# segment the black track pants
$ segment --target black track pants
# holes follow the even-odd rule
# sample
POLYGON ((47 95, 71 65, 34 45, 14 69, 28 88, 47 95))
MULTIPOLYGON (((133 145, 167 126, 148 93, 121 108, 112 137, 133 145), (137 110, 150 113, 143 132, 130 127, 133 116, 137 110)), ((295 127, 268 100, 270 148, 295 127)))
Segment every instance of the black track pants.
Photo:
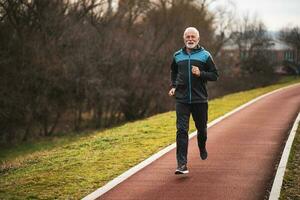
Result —
POLYGON ((176 124, 177 130, 176 139, 176 143, 177 147, 176 151, 177 161, 178 165, 187 164, 188 140, 189 123, 190 113, 191 113, 197 129, 197 137, 199 150, 200 149, 206 146, 205 145, 207 138, 207 130, 208 108, 208 104, 206 103, 200 103, 190 104, 180 103, 176 102, 176 119, 177 117, 176 124))

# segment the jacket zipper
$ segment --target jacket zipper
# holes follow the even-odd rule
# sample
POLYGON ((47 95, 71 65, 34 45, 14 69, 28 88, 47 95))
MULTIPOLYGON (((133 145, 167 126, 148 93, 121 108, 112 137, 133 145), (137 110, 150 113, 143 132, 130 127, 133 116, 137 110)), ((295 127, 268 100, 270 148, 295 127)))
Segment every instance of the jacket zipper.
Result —
POLYGON ((191 105, 191 97, 192 99, 191 94, 191 73, 190 58, 190 53, 187 55, 189 55, 188 66, 189 81, 189 102, 191 105))

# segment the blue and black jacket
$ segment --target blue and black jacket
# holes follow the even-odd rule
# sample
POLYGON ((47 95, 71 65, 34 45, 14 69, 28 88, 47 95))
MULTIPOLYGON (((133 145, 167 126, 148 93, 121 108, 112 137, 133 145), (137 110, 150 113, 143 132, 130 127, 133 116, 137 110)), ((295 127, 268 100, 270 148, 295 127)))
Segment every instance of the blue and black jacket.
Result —
POLYGON ((216 81, 219 75, 217 69, 209 52, 202 47, 199 46, 192 50, 190 54, 186 51, 185 47, 176 52, 173 57, 173 61, 171 65, 171 77, 172 87, 176 88, 175 95, 177 102, 186 103, 203 103, 208 101, 208 97, 206 85, 208 81, 216 81), (197 66, 200 70, 200 75, 199 77, 193 74, 192 73, 192 66, 197 66))

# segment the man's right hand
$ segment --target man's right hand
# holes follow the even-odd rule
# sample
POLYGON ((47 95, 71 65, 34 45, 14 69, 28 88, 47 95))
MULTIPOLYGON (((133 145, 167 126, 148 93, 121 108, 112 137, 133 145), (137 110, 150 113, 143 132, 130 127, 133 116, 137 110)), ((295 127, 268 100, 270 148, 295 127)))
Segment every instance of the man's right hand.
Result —
POLYGON ((168 95, 169 93, 169 96, 174 96, 175 94, 175 90, 177 89, 173 88, 169 91, 168 95))

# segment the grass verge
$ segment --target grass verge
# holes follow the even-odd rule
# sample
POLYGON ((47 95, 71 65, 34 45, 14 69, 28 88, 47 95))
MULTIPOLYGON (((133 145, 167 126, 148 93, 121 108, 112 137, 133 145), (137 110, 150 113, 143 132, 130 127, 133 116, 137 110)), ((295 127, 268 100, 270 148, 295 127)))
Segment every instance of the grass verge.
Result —
POLYGON ((280 196, 280 200, 300 200, 300 126, 299 126, 296 133, 293 143, 288 162, 284 177, 281 191, 280 196))
MULTIPOLYGON (((79 136, 69 141, 63 138, 56 141, 41 143, 34 148, 34 142, 28 151, 26 147, 15 149, 9 149, 2 152, 5 156, 1 158, 0 177, 0 199, 80 199, 106 183, 123 172, 130 168, 171 143, 175 142, 175 112, 168 112, 145 119, 125 124, 121 126, 101 131, 97 131, 84 136, 79 136), (47 148, 42 149, 43 145, 47 148)), ((221 98, 215 99, 209 102, 209 122, 219 117, 239 106, 258 96, 281 87, 294 83, 300 82, 300 78, 285 80, 278 84, 266 87, 228 95, 221 98)), ((195 130, 191 119, 191 131, 195 130)))

